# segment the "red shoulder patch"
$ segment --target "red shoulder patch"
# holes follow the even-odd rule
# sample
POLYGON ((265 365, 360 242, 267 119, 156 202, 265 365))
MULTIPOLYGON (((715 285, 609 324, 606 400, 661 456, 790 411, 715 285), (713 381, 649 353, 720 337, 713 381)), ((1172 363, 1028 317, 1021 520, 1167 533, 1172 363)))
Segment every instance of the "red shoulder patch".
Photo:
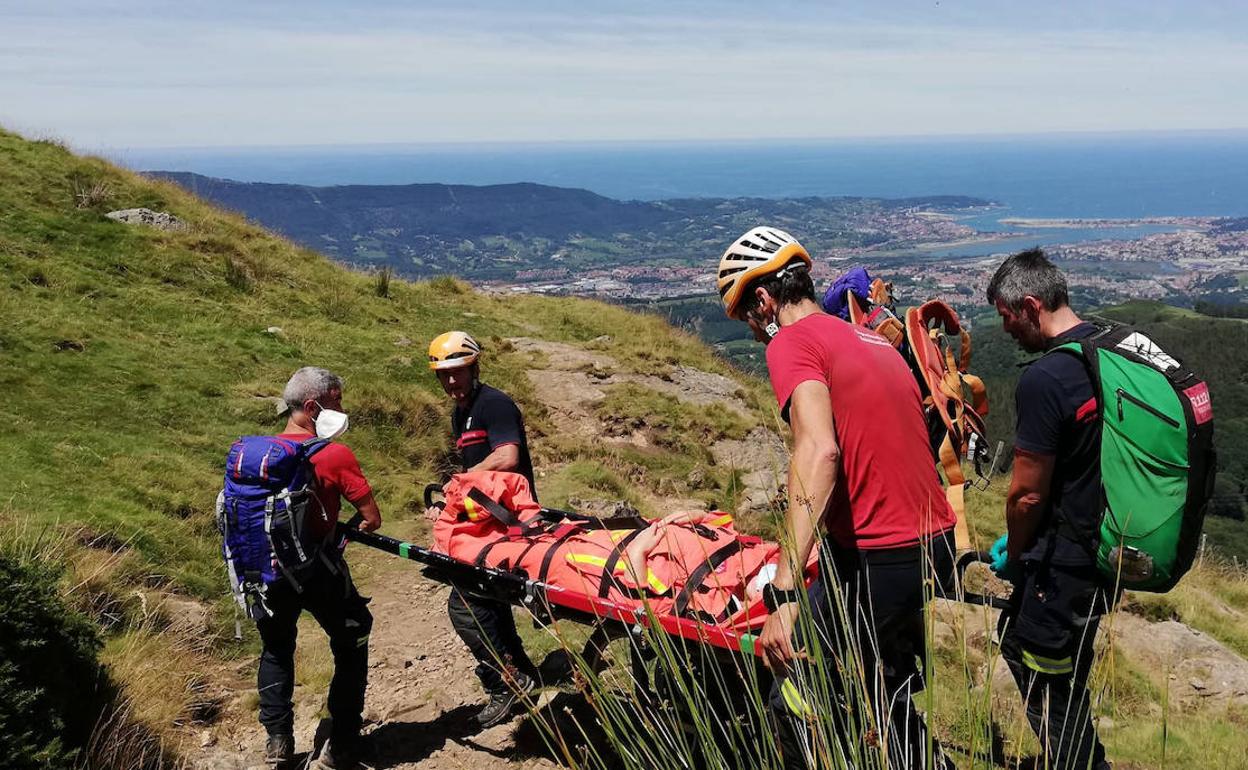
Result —
POLYGON ((1197 385, 1183 391, 1184 396, 1190 401, 1196 423, 1203 424, 1213 419, 1213 414, 1210 395, 1206 384, 1202 382, 1197 385))
POLYGON ((1076 421, 1082 423, 1094 421, 1096 416, 1096 398, 1091 398, 1079 407, 1075 416, 1076 421))

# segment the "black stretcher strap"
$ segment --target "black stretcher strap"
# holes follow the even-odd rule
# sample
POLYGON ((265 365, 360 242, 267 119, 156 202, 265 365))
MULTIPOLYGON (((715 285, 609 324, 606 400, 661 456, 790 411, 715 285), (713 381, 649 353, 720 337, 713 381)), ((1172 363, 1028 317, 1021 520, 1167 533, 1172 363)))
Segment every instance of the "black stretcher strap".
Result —
MULTIPOLYGON (((603 574, 599 589, 599 598, 606 598, 612 586, 617 584, 614 575, 614 570, 625 548, 637 537, 646 530, 646 526, 633 531, 624 537, 616 544, 605 562, 603 569, 603 574)), ((623 590, 628 590, 623 586, 617 586, 623 590)))
POLYGON ((510 539, 507 535, 504 535, 486 544, 480 551, 474 560, 474 565, 480 567, 485 565, 485 560, 492 549, 497 545, 510 539))
POLYGON ((694 593, 699 589, 709 574, 729 558, 742 550, 743 544, 739 541, 734 539, 726 545, 710 554, 689 576, 675 602, 673 611, 675 615, 680 616, 685 614, 694 593))
POLYGON ((423 492, 424 503, 426 508, 438 507, 440 509, 444 507, 445 501, 434 501, 434 495, 442 493, 442 486, 437 484, 427 484, 423 492))
POLYGON ((473 486, 466 495, 469 500, 483 508, 496 519, 507 527, 517 527, 521 525, 514 515, 506 508, 490 498, 477 488, 473 486))
POLYGON ((580 528, 574 525, 567 525, 566 530, 556 537, 555 541, 550 546, 542 561, 537 578, 538 581, 544 583, 547 581, 549 570, 554 557, 559 547, 569 539, 580 532, 580 528))

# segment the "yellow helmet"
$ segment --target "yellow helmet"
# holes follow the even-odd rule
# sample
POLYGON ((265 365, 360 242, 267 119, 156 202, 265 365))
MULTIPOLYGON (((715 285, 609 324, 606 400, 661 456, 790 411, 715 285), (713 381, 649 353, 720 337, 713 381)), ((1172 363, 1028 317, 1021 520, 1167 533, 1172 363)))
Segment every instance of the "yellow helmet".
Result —
POLYGON ((778 272, 795 260, 801 260, 809 268, 812 263, 810 256, 803 246, 788 233, 771 227, 759 226, 750 230, 730 245, 721 258, 718 271, 718 287, 726 314, 734 319, 747 286, 756 278, 778 272))
POLYGON ((482 349, 472 336, 462 331, 449 331, 438 336, 430 344, 428 352, 429 367, 433 370, 456 368, 473 364, 478 360, 482 349))

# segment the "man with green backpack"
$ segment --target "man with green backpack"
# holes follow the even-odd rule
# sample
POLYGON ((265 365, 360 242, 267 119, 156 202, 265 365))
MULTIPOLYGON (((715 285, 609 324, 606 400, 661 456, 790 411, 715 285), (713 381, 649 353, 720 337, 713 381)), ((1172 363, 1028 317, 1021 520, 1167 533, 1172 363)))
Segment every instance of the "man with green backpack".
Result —
POLYGON ((1066 280, 1038 247, 1009 257, 992 276, 986 295, 1001 316, 1004 328, 1027 352, 1044 353, 1021 374, 1016 393, 1017 420, 1013 470, 1006 506, 1007 534, 992 547, 993 571, 1016 586, 999 628, 1001 651, 1023 695, 1028 719, 1042 746, 1042 766, 1054 770, 1101 770, 1110 767, 1092 722, 1087 680, 1094 658, 1093 645, 1101 616, 1114 604, 1122 589, 1166 591, 1191 567, 1213 478, 1212 413, 1207 386, 1143 334, 1127 326, 1101 326, 1081 320, 1069 306, 1066 280))

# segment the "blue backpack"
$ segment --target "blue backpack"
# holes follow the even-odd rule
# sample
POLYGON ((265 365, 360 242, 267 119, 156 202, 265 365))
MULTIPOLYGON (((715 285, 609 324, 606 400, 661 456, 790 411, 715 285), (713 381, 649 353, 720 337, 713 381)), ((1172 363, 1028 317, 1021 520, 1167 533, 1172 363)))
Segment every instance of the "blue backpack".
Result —
POLYGON ((316 477, 310 459, 330 442, 315 437, 302 442, 271 436, 247 436, 236 440, 227 454, 223 489, 217 499, 217 526, 223 537, 222 549, 235 599, 248 616, 256 620, 272 615, 266 601, 268 586, 285 579, 299 593, 310 569, 320 560, 332 568, 325 546, 334 539, 333 529, 318 541, 307 526, 310 515, 319 514, 320 501, 316 496, 316 477))

